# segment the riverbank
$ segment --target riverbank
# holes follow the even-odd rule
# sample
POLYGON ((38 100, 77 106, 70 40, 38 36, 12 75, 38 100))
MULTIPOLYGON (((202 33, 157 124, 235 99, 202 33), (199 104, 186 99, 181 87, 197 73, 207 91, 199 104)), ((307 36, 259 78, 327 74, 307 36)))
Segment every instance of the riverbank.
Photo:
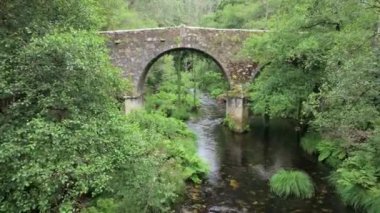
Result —
POLYGON ((252 131, 245 134, 235 134, 231 132, 221 124, 224 114, 223 105, 217 103, 206 96, 201 96, 201 103, 200 116, 188 122, 188 126, 196 134, 198 143, 198 154, 209 164, 210 172, 202 185, 189 187, 186 201, 179 212, 283 212, 354 212, 346 208, 327 181, 327 177, 329 173, 328 168, 306 153, 300 148, 297 139, 297 134, 291 121, 285 120, 271 120, 267 129, 261 119, 253 119, 252 124, 252 131), (314 197, 309 199, 282 199, 273 195, 269 190, 268 179, 281 168, 302 170, 309 174, 315 183, 316 192, 314 197))

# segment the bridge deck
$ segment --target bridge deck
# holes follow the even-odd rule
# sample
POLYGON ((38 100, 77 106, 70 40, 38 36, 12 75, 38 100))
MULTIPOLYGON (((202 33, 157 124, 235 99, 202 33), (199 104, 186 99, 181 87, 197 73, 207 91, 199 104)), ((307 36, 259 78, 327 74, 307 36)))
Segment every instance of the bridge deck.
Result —
POLYGON ((161 30, 181 29, 203 30, 222 31, 244 32, 260 32, 264 33, 269 31, 270 30, 251 29, 238 29, 218 28, 201 27, 189 26, 182 26, 184 25, 180 26, 166 27, 148 28, 132 29, 118 30, 100 31, 100 33, 115 33, 134 32, 144 31, 161 30))

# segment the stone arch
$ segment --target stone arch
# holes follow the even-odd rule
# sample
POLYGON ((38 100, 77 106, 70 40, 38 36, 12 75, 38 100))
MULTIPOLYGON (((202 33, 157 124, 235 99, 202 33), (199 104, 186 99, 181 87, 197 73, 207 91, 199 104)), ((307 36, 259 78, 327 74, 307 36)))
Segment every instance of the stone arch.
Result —
POLYGON ((230 88, 232 83, 226 67, 220 62, 217 57, 215 57, 211 54, 206 51, 199 48, 185 47, 175 47, 177 48, 172 48, 165 50, 161 52, 155 56, 150 60, 148 62, 145 66, 145 67, 139 78, 137 86, 137 93, 139 94, 143 94, 144 87, 146 79, 150 69, 155 62, 159 59, 165 55, 175 51, 188 50, 198 53, 204 56, 205 57, 210 58, 219 68, 224 77, 227 81, 230 88))
POLYGON ((143 105, 142 92, 146 77, 150 67, 155 61, 163 55, 171 51, 181 49, 191 49, 208 56, 215 61, 222 71, 232 90, 227 96, 226 112, 227 120, 231 121, 234 130, 238 132, 244 131, 248 121, 247 116, 248 113, 246 105, 243 91, 239 89, 254 78, 258 71, 258 66, 251 59, 239 54, 246 40, 261 35, 267 31, 263 30, 227 29, 203 28, 199 27, 180 26, 180 27, 157 28, 128 30, 105 31, 100 33, 107 37, 107 45, 110 50, 110 55, 115 66, 119 67, 122 71, 122 77, 129 79, 132 84, 132 91, 128 91, 125 97, 125 112, 127 113, 135 109, 139 108, 143 105))

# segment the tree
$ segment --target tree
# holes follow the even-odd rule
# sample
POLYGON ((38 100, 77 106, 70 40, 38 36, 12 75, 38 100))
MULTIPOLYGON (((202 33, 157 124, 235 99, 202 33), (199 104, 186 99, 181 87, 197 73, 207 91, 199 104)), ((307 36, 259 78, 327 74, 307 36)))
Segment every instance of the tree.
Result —
POLYGON ((325 161, 334 167, 332 182, 346 203, 363 208, 370 212, 376 212, 380 203, 378 176, 374 171, 379 169, 373 156, 378 154, 378 140, 379 104, 378 100, 380 88, 379 77, 379 55, 378 32, 379 2, 375 0, 369 1, 359 1, 355 0, 343 1, 300 1, 296 2, 284 0, 281 8, 270 20, 272 28, 270 32, 259 38, 253 38, 247 42, 246 53, 261 64, 261 74, 252 85, 251 98, 253 99, 252 110, 261 113, 268 113, 274 116, 297 118, 297 110, 302 102, 301 115, 298 119, 311 125, 310 131, 316 131, 322 136, 317 140, 307 140, 302 144, 310 151, 317 150, 320 161, 325 161), (306 147, 306 141, 312 141, 306 147))
POLYGON ((140 15, 139 13, 131 9, 125 0, 112 0, 110 1, 99 1, 101 8, 101 13, 105 19, 105 23, 102 28, 105 30, 110 30, 131 29, 147 27, 153 27, 157 26, 156 21, 151 19, 151 18, 140 15))
POLYGON ((268 29, 269 25, 268 21, 271 16, 273 16, 280 7, 281 3, 281 0, 261 0, 251 1, 231 0, 227 0, 220 3, 216 11, 205 16, 200 23, 205 26, 225 28, 245 28, 264 29, 268 29))
POLYGON ((20 54, 17 62, 11 73, 15 76, 15 83, 11 84, 9 90, 16 91, 19 96, 0 116, 1 139, 0 143, 1 149, 0 155, 1 169, 8 172, 0 176, 1 194, 6 196, 1 197, 1 211, 30 211, 34 210, 45 211, 55 211, 67 204, 73 207, 80 197, 89 194, 97 194, 103 190, 118 159, 123 158, 118 150, 125 150, 125 145, 121 137, 124 130, 116 126, 120 121, 116 95, 125 89, 117 71, 112 67, 102 39, 95 34, 84 32, 55 33, 39 39, 34 39, 20 54), (106 124, 107 128, 99 128, 106 124))
POLYGON ((159 124, 161 117, 156 117, 148 122, 153 126, 159 126, 156 134, 145 134, 144 129, 137 126, 145 116, 138 117, 136 121, 123 115, 119 108, 118 98, 128 91, 128 83, 121 79, 119 70, 112 66, 104 40, 95 31, 101 27, 105 18, 97 1, 88 0, 74 1, 8 1, 2 2, 1 12, 0 41, 1 48, 0 53, 0 102, 5 103, 0 110, 0 171, 8 171, 0 173, 0 212, 71 212, 78 211, 86 205, 85 201, 117 190, 111 185, 120 178, 119 174, 130 174, 129 171, 137 171, 121 181, 117 189, 132 191, 138 191, 137 187, 149 181, 151 189, 163 189, 167 194, 156 193, 154 198, 143 200, 145 194, 138 197, 127 210, 134 208, 141 212, 146 206, 150 209, 168 209, 182 188, 183 183, 186 179, 197 181, 206 170, 194 153, 194 139, 179 121, 168 121, 171 131, 165 133, 179 134, 177 142, 170 137, 161 135, 165 126, 159 124), (167 168, 178 168, 180 175, 173 175, 167 168), (148 159, 144 157, 152 152, 161 153, 148 159), (156 146, 149 146, 153 141, 157 142, 156 146), (174 147, 174 142, 183 143, 174 147), (156 181, 159 175, 161 182, 156 181))
POLYGON ((140 14, 144 17, 155 20, 160 27, 167 26, 177 26, 182 24, 195 26, 199 25, 201 19, 203 15, 213 12, 220 0, 152 0, 141 0, 139 1, 128 1, 131 8, 135 9, 140 14))

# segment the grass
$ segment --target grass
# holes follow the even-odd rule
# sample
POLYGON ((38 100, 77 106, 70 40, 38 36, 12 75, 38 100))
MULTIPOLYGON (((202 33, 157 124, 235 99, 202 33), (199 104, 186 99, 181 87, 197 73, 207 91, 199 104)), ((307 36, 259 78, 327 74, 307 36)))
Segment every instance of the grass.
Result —
POLYGON ((313 197, 314 193, 314 186, 312 181, 310 177, 305 172, 299 171, 292 171, 280 170, 270 178, 270 186, 271 192, 281 197, 287 198, 292 196, 298 198, 309 198, 313 197))

